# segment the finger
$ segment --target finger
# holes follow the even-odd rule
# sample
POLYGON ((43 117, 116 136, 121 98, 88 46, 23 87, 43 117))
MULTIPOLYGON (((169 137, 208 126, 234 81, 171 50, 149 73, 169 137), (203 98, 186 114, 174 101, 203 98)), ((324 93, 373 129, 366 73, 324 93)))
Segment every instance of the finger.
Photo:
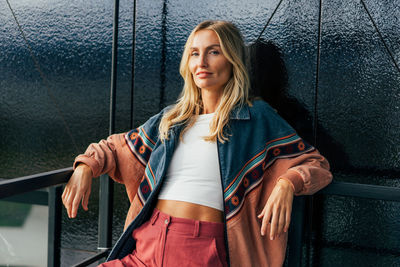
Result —
POLYGON ((288 231, 291 219, 291 208, 289 208, 286 210, 285 221, 285 225, 284 232, 287 232, 288 231))
POLYGON ((262 218, 261 231, 261 235, 264 236, 266 232, 268 224, 268 220, 267 222, 265 215, 263 219, 262 218))
POLYGON ((72 213, 74 200, 77 196, 77 194, 76 189, 71 189, 68 196, 66 206, 67 211, 68 215, 69 218, 73 218, 72 215, 73 215, 72 213))
POLYGON ((61 198, 62 198, 63 201, 64 199, 66 194, 67 188, 64 188, 61 198))
POLYGON ((264 216, 268 205, 268 202, 264 207, 262 211, 261 212, 257 217, 260 218, 264 216))
POLYGON ((82 199, 82 206, 85 211, 89 210, 88 209, 88 203, 91 191, 89 188, 88 190, 84 195, 82 199))
POLYGON ((266 212, 265 210, 263 221, 262 219, 261 231, 261 235, 264 236, 266 233, 266 229, 268 224, 269 224, 271 216, 271 208, 269 204, 267 202, 266 208, 266 212))
POLYGON ((81 201, 83 196, 80 194, 76 194, 73 200, 72 205, 71 214, 71 218, 75 218, 76 217, 79 206, 79 204, 81 201))
POLYGON ((67 198, 68 192, 67 188, 66 190, 65 188, 61 197, 63 205, 65 206, 67 198))
POLYGON ((285 224, 285 209, 281 209, 279 214, 278 227, 277 232, 277 236, 281 236, 279 235, 282 234, 285 224))
POLYGON ((65 196, 64 203, 65 208, 66 208, 69 219, 71 216, 71 212, 72 196, 72 192, 70 191, 68 191, 65 196))
POLYGON ((278 225, 278 216, 279 218, 278 214, 279 210, 276 208, 274 208, 271 220, 270 237, 271 240, 274 240, 276 233, 278 225))

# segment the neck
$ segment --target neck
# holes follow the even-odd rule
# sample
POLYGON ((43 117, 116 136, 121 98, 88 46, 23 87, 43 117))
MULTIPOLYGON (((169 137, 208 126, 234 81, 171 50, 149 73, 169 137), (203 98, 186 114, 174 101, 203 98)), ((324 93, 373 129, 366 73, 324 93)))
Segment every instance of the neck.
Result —
POLYGON ((203 109, 201 113, 201 114, 205 114, 214 113, 216 110, 220 102, 220 100, 222 96, 222 90, 213 90, 201 89, 201 93, 203 102, 203 109))

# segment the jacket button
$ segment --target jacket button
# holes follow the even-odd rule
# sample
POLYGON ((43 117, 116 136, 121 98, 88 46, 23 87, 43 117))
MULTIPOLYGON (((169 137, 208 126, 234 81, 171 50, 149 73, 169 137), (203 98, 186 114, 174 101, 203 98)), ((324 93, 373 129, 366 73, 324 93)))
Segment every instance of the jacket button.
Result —
POLYGON ((167 218, 165 221, 165 224, 169 224, 167 223, 169 222, 167 218))

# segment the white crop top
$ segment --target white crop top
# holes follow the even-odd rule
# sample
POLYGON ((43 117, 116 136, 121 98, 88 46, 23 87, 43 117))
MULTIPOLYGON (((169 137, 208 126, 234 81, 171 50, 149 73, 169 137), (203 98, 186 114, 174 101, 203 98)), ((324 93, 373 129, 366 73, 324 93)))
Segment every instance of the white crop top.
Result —
POLYGON ((183 136, 183 140, 178 143, 171 160, 162 188, 158 197, 160 199, 183 201, 208 206, 223 211, 223 201, 221 181, 217 147, 216 142, 205 141, 203 137, 209 135, 209 125, 214 113, 199 115, 194 125, 185 132, 183 136))

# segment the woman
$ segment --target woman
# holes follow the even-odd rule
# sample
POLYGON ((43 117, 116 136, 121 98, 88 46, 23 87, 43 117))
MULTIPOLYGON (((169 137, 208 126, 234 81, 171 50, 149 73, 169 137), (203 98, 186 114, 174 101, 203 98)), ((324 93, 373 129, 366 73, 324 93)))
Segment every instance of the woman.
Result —
POLYGON ((304 142, 286 122, 282 120, 270 106, 262 101, 248 99, 249 79, 244 63, 244 44, 239 31, 232 23, 221 21, 206 21, 199 24, 191 33, 186 43, 180 66, 180 72, 185 82, 182 94, 175 105, 168 107, 139 127, 125 134, 113 135, 97 144, 91 144, 85 153, 77 157, 74 164, 74 172, 62 196, 69 217, 75 218, 80 201, 86 211, 92 178, 106 172, 115 180, 125 184, 131 204, 127 217, 124 232, 111 253, 106 266, 281 266, 284 260, 293 195, 311 194, 329 184, 332 178, 327 161, 316 149, 304 142))

